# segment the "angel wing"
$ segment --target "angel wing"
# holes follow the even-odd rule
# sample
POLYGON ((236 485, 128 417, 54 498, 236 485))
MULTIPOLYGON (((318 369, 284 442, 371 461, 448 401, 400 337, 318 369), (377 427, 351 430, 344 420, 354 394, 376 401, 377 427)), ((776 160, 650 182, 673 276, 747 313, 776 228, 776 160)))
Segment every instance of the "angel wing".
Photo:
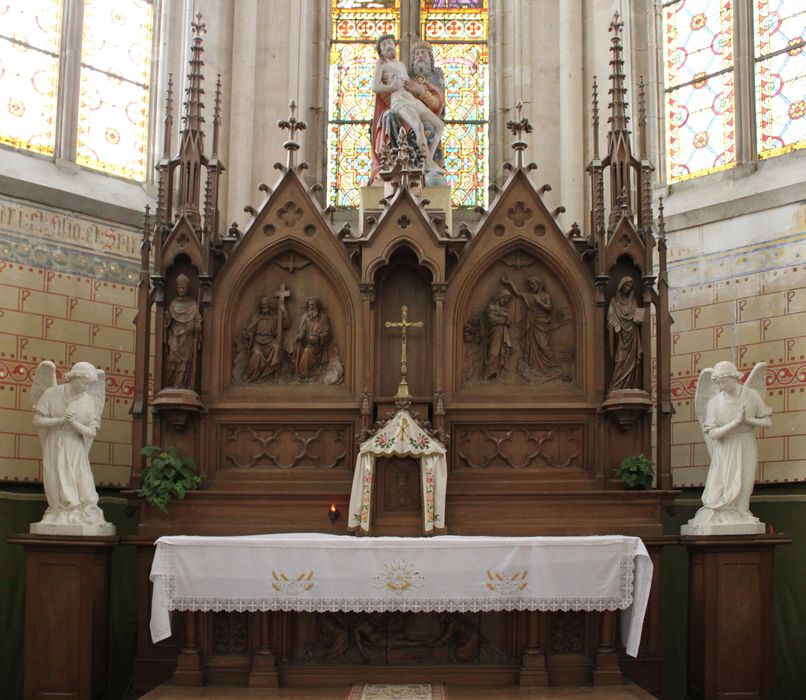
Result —
POLYGON ((703 428, 704 422, 706 418, 707 407, 710 400, 719 389, 712 378, 713 368, 707 368, 702 370, 698 379, 695 395, 695 413, 698 420, 703 431, 704 440, 710 456, 713 450, 713 441, 705 432, 703 428))
POLYGON ((45 390, 57 386, 56 371, 56 367, 54 363, 47 360, 42 360, 38 366, 35 372, 31 389, 31 397, 33 407, 37 404, 45 390))
MULTIPOLYGON (((100 426, 101 417, 104 409, 106 395, 105 378, 105 371, 96 368, 97 381, 88 386, 87 391, 93 405, 93 416, 98 426, 100 426)), ((94 438, 85 437, 84 440, 86 450, 88 455, 94 438)))
POLYGON ((766 388, 766 374, 768 366, 766 362, 758 362, 753 367, 744 385, 754 389, 764 401, 766 398, 767 393, 766 388))

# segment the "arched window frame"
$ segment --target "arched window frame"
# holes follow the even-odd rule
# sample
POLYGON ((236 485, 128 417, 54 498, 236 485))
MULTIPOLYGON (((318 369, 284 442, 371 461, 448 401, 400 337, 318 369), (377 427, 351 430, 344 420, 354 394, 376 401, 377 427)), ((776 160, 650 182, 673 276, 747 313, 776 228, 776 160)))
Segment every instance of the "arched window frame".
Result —
POLYGON ((730 65, 712 74, 701 76, 706 80, 716 75, 729 73, 732 79, 731 115, 733 123, 731 162, 680 176, 672 174, 672 160, 670 150, 670 139, 674 128, 670 121, 670 95, 678 90, 680 85, 668 85, 669 33, 664 30, 663 15, 673 6, 680 5, 683 0, 663 0, 660 10, 660 30, 661 60, 667 69, 662 91, 663 100, 662 111, 665 115, 663 139, 663 159, 666 165, 663 175, 666 184, 673 184, 698 178, 739 165, 755 164, 759 161, 806 148, 806 138, 797 140, 783 148, 764 148, 762 131, 759 114, 763 108, 759 84, 761 71, 765 61, 785 51, 806 53, 806 36, 785 48, 770 52, 759 46, 756 24, 762 13, 761 4, 751 0, 721 0, 731 14, 731 42, 732 60, 730 65))
POLYGON ((148 78, 141 85, 147 89, 147 113, 145 120, 142 169, 138 168, 136 172, 114 167, 107 168, 89 163, 89 159, 80 155, 78 146, 80 128, 82 69, 107 74, 113 79, 117 77, 112 70, 106 71, 106 66, 85 64, 82 49, 85 34, 84 19, 85 0, 57 0, 60 12, 58 45, 58 68, 58 78, 56 92, 52 146, 32 147, 28 145, 0 142, 0 147, 7 151, 14 151, 22 155, 44 157, 64 167, 77 167, 86 172, 111 176, 124 182, 142 185, 153 182, 153 171, 154 157, 152 153, 155 97, 155 74, 160 8, 160 0, 138 0, 142 4, 151 6, 151 43, 149 49, 150 70, 148 78))

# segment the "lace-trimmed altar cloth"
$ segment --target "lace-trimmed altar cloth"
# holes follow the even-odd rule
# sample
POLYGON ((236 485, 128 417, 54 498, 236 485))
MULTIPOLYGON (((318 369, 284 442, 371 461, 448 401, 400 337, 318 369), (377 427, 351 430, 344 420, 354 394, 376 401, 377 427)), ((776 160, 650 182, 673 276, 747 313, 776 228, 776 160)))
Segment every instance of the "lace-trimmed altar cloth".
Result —
POLYGON ((623 536, 563 537, 513 537, 441 536, 430 538, 392 537, 363 538, 309 533, 227 537, 169 536, 158 538, 150 576, 153 585, 150 631, 154 643, 171 636, 170 611, 429 612, 467 612, 517 610, 621 610, 622 637, 628 654, 636 656, 652 578, 652 562, 640 538, 623 536))
POLYGON ((377 457, 406 456, 420 460, 420 474, 423 509, 423 534, 443 534, 445 529, 445 509, 447 474, 446 449, 442 443, 430 436, 406 410, 400 410, 373 436, 361 444, 356 462, 348 514, 348 524, 350 531, 360 535, 370 533, 370 517, 375 467, 377 457))

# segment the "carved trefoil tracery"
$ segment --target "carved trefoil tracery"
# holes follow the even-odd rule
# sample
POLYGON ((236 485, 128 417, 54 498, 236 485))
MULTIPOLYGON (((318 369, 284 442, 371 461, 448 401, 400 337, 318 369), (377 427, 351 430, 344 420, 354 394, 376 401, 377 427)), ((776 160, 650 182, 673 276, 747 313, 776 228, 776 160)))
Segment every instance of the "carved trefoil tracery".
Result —
POLYGON ((282 469, 307 468, 328 469, 349 469, 350 448, 352 441, 352 431, 349 425, 327 425, 312 427, 289 425, 272 426, 239 424, 222 426, 220 432, 222 448, 222 469, 282 469))
POLYGON ((585 441, 585 432, 583 424, 563 425, 548 425, 520 424, 506 427, 474 426, 455 426, 454 444, 456 448, 454 459, 455 469, 583 469, 583 452, 585 441))

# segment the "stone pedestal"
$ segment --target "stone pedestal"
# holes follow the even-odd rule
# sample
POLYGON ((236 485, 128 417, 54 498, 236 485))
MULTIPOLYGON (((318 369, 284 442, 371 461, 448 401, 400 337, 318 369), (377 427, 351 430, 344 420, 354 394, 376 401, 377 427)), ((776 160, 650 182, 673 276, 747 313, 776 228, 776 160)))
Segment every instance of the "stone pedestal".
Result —
POLYGON ((689 551, 689 612, 687 700, 708 700, 728 697, 763 700, 771 698, 772 607, 773 595, 773 555, 775 545, 791 543, 789 539, 782 535, 685 537, 680 538, 689 551))
POLYGON ((105 696, 107 681, 107 644, 110 558, 112 550, 118 542, 117 537, 86 537, 18 535, 8 539, 9 544, 21 544, 26 550, 25 642, 24 695, 25 700, 48 697, 67 697, 79 700, 90 700, 105 696))

